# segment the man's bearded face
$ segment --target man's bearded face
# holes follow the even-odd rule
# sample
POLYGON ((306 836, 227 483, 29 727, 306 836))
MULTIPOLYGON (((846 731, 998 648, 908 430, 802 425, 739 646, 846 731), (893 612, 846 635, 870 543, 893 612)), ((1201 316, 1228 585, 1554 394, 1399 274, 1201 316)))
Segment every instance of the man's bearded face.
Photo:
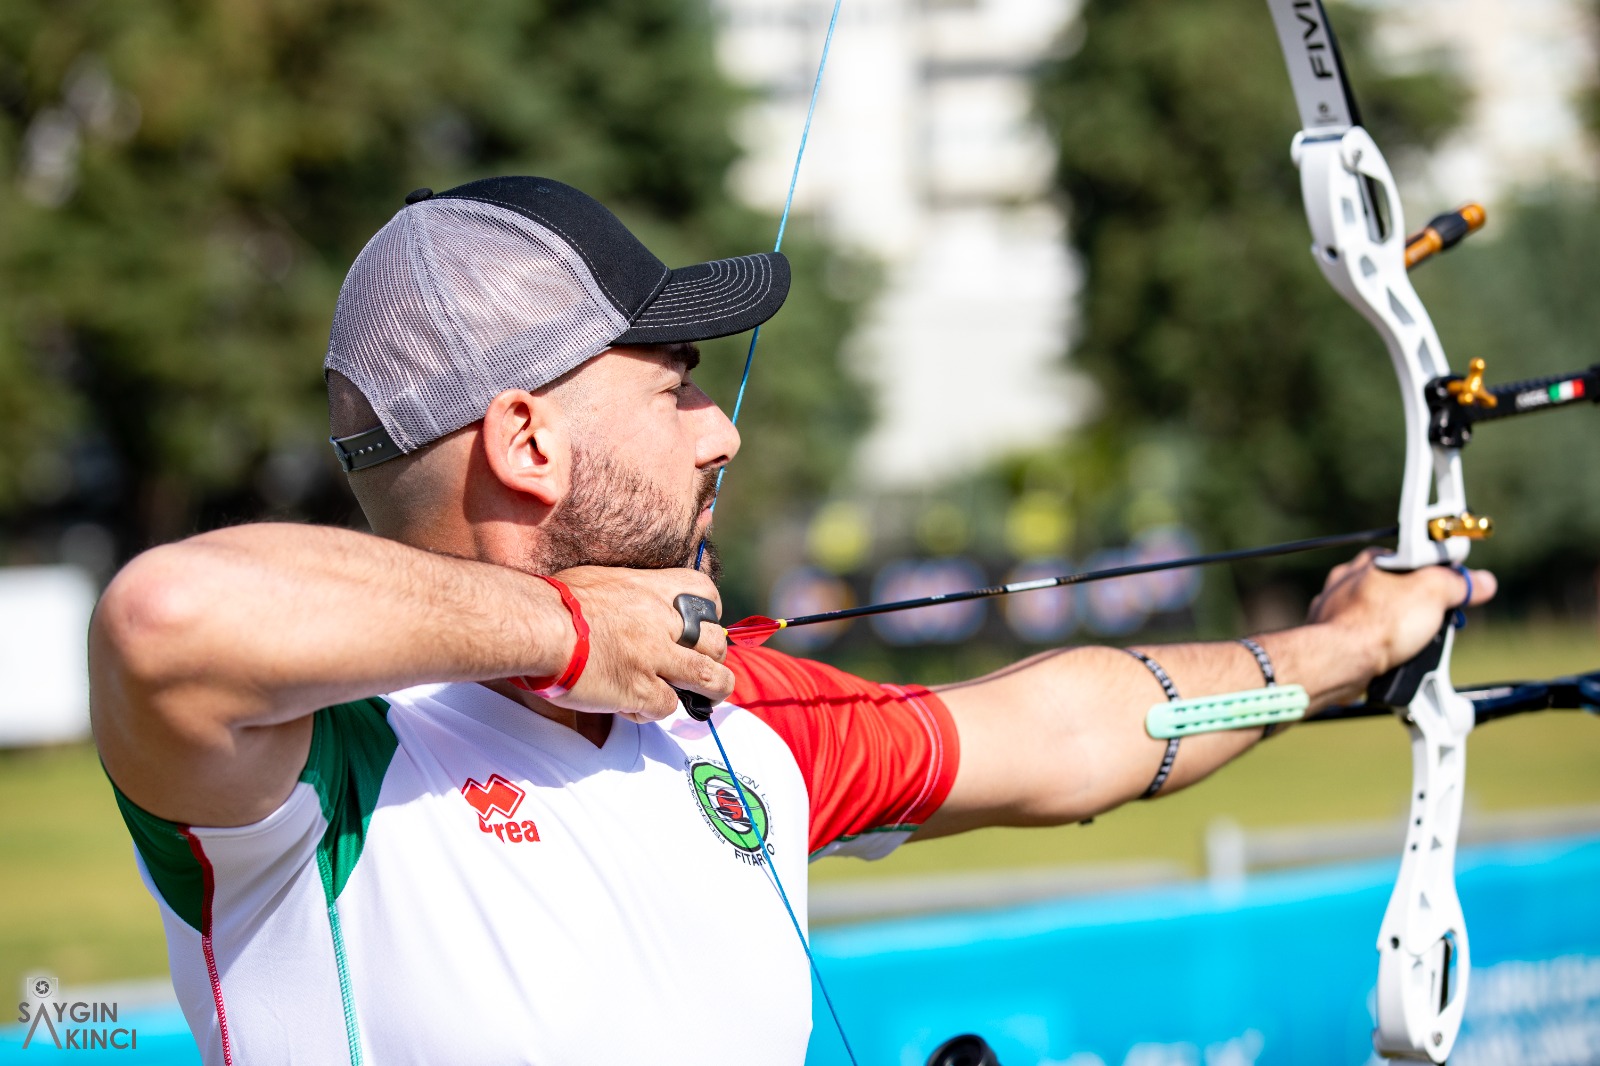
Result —
MULTIPOLYGON (((545 524, 539 572, 549 573, 581 565, 617 566, 640 569, 694 567, 702 539, 698 518, 715 493, 715 471, 702 471, 694 500, 676 499, 608 458, 575 448, 571 491, 545 524)), ((699 568, 715 581, 720 580, 721 566, 714 546, 707 540, 699 568)))

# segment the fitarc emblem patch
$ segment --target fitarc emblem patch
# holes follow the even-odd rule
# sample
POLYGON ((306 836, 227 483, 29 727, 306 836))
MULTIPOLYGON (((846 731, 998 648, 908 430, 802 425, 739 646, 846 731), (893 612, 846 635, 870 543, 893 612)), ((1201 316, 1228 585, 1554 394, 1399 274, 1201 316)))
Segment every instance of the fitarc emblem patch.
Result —
POLYGON ((703 760, 691 760, 687 767, 689 780, 704 819, 725 840, 750 860, 758 862, 763 840, 769 837, 769 811, 753 780, 740 774, 739 782, 751 810, 747 812, 729 771, 720 765, 703 760))

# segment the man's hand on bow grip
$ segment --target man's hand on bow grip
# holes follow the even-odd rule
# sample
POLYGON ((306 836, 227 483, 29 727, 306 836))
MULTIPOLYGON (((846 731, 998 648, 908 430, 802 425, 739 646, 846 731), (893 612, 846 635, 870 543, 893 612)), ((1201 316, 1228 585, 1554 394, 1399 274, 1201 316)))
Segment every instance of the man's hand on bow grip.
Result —
POLYGON ((732 672, 722 664, 728 647, 722 626, 702 623, 699 641, 692 649, 677 644, 685 623, 672 601, 685 592, 721 603, 716 587, 705 575, 690 569, 641 570, 592 566, 569 569, 554 575, 567 584, 581 605, 591 630, 589 664, 571 692, 550 702, 566 708, 599 713, 616 713, 636 722, 661 720, 681 707, 676 688, 694 691, 716 702, 729 697, 735 684, 732 672))
POLYGON ((1492 599, 1498 587, 1495 577, 1487 570, 1470 570, 1470 582, 1459 572, 1447 566, 1428 566, 1412 572, 1396 573, 1379 568, 1376 561, 1385 553, 1375 547, 1331 571, 1322 593, 1312 602, 1308 621, 1333 626, 1345 633, 1352 651, 1365 656, 1366 673, 1374 677, 1415 657, 1438 632, 1445 616, 1455 608, 1478 605, 1492 599))

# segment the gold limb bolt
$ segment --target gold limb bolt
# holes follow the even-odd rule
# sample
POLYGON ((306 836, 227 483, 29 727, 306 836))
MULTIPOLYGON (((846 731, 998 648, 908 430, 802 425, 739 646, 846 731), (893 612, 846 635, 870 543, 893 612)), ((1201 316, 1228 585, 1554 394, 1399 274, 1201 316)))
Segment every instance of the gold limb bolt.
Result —
POLYGON ((1483 385, 1486 365, 1484 359, 1478 358, 1470 361, 1466 375, 1459 380, 1449 381, 1446 385, 1448 392, 1455 397, 1461 406, 1497 407, 1498 398, 1483 385))
POLYGON ((1458 515, 1448 515, 1431 519, 1428 524, 1428 530, 1431 540, 1440 541, 1454 537, 1463 537, 1473 540, 1487 539, 1493 535, 1494 529, 1493 519, 1486 516, 1479 516, 1468 511, 1458 515))

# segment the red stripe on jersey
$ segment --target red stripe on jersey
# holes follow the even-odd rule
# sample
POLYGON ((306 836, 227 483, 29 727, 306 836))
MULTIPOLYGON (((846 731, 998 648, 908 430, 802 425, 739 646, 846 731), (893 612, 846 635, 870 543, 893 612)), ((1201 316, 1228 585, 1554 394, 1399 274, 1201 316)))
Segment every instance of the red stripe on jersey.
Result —
POLYGON ((756 715, 786 741, 803 775, 810 799, 810 853, 814 853, 836 840, 882 827, 921 825, 944 802, 956 777, 960 746, 953 718, 939 698, 923 687, 885 685, 863 679, 818 662, 796 658, 768 649, 729 647, 726 663, 735 674, 736 684, 730 701, 756 715))
POLYGON ((223 1058, 225 1066, 233 1066, 232 1049, 219 971, 215 958, 212 923, 215 894, 215 880, 213 867, 199 839, 188 826, 181 826, 180 829, 202 871, 202 886, 201 945, 217 1017, 223 1058))

